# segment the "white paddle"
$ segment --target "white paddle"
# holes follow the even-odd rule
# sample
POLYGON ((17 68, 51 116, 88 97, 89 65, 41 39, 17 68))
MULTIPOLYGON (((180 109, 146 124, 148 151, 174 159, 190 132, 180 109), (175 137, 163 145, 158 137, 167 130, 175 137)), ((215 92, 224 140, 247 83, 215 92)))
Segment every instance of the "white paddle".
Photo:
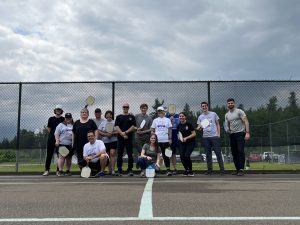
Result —
POLYGON ((69 150, 64 146, 60 146, 58 151, 59 153, 62 157, 66 157, 69 153, 69 150))
POLYGON ((146 123, 146 120, 144 118, 140 125, 141 130, 145 125, 146 123))
POLYGON ((168 106, 168 110, 169 114, 175 114, 176 112, 176 105, 174 104, 169 104, 168 106))
POLYGON ((111 133, 112 133, 114 128, 114 124, 109 122, 107 122, 106 125, 105 130, 106 128, 106 132, 111 133))
POLYGON ((72 160, 72 164, 77 164, 78 160, 76 155, 73 155, 72 158, 71 162, 72 160))
POLYGON ((81 173, 81 177, 85 178, 89 178, 91 173, 91 170, 88 166, 87 164, 86 166, 82 168, 81 173))
POLYGON ((181 132, 179 130, 178 134, 178 138, 182 143, 183 141, 183 136, 181 132))
POLYGON ((88 96, 86 100, 85 101, 86 104, 85 107, 86 108, 89 106, 93 105, 95 101, 95 98, 92 96, 88 96))
POLYGON ((150 164, 146 169, 145 174, 147 178, 151 178, 155 177, 155 170, 150 164))
POLYGON ((208 119, 203 119, 205 120, 201 121, 201 123, 200 123, 203 129, 207 128, 208 127, 210 123, 208 119))
POLYGON ((166 148, 165 151, 165 155, 170 158, 172 155, 172 150, 170 148, 166 148))

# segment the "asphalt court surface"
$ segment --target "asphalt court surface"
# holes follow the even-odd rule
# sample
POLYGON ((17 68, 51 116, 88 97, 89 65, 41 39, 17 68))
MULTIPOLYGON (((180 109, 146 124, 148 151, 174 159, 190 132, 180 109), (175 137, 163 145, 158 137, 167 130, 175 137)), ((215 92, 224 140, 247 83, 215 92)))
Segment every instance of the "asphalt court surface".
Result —
POLYGON ((0 224, 123 224, 215 224, 219 225, 236 224, 300 224, 300 174, 295 174, 250 174, 243 177, 238 177, 230 175, 222 176, 213 176, 197 175, 193 177, 183 177, 179 175, 171 177, 159 176, 152 180, 136 177, 111 177, 83 179, 78 176, 66 177, 57 177, 53 175, 48 177, 36 176, 0 176, 0 197, 1 201, 0 214, 0 224))

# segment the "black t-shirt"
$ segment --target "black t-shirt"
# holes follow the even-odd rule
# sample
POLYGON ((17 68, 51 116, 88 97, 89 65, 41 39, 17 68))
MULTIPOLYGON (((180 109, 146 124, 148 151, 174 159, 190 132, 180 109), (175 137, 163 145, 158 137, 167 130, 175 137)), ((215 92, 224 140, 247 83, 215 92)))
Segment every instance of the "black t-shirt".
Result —
MULTIPOLYGON (((179 123, 179 125, 177 127, 177 131, 182 133, 183 138, 187 137, 187 136, 191 135, 192 131, 194 131, 195 130, 192 124, 188 122, 183 123, 185 124, 179 123)), ((186 142, 190 142, 195 141, 195 138, 190 139, 186 140, 186 142)))
POLYGON ((60 117, 58 118, 54 116, 53 116, 49 118, 48 121, 47 127, 50 128, 50 132, 48 137, 50 138, 54 138, 54 134, 55 130, 58 125, 59 124, 64 121, 64 117, 60 117))
MULTIPOLYGON (((117 116, 115 122, 115 126, 119 126, 120 129, 124 132, 130 128, 132 126, 136 126, 136 123, 135 118, 132 114, 124 115, 122 114, 117 116)), ((132 132, 127 135, 129 136, 133 135, 132 134, 132 132)))
POLYGON ((97 131, 97 126, 95 122, 93 120, 89 119, 86 123, 81 123, 80 120, 78 120, 74 123, 73 128, 73 132, 75 136, 74 143, 74 148, 75 148, 80 151, 83 151, 83 147, 88 141, 87 136, 87 132, 91 130, 95 131, 96 129, 97 131))

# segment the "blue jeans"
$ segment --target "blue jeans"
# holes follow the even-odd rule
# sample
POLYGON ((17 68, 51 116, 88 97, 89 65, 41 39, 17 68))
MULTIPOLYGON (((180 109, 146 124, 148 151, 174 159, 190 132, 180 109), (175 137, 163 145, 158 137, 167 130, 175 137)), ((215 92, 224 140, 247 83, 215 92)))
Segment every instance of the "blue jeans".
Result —
POLYGON ((155 162, 151 161, 152 160, 147 160, 147 159, 142 157, 138 157, 137 164, 141 169, 141 170, 145 170, 150 164, 153 168, 155 168, 156 172, 160 171, 158 170, 160 169, 156 166, 155 166, 155 162))
POLYGON ((243 132, 240 132, 236 133, 230 134, 230 140, 231 150, 235 167, 237 171, 242 170, 244 169, 245 165, 245 154, 244 150, 245 140, 245 133, 243 132))
POLYGON ((220 169, 221 172, 224 172, 224 164, 221 151, 221 145, 220 138, 218 137, 203 137, 203 141, 206 152, 207 167, 207 171, 210 172, 214 171, 213 170, 212 157, 212 150, 215 152, 220 169))

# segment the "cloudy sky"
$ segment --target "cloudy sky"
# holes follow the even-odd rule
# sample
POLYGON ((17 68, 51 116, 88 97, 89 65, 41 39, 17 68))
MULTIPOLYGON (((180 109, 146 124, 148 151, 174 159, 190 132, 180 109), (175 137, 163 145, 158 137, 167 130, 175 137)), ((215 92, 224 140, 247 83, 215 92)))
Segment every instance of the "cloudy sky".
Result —
POLYGON ((285 80, 299 80, 300 58, 300 0, 197 0, 191 1, 181 0, 52 0, 0 0, 0 82, 21 81, 83 81, 182 80, 285 80))

